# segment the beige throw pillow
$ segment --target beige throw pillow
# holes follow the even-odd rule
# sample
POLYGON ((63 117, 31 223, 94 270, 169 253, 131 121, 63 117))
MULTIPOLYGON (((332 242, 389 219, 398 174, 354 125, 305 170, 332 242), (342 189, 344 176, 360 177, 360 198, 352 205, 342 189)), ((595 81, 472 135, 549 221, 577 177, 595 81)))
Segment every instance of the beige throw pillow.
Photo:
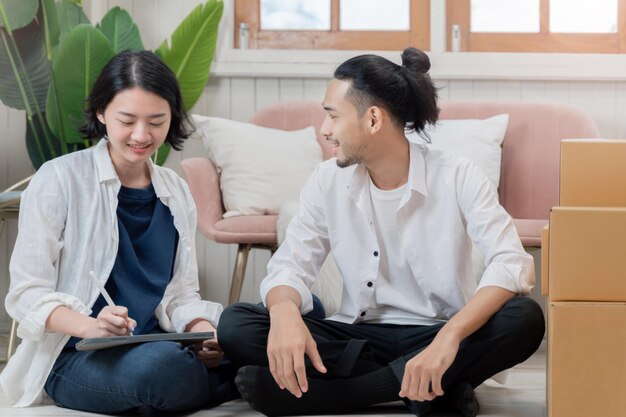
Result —
POLYGON ((220 182, 225 210, 224 218, 242 215, 278 214, 281 205, 285 202, 298 200, 300 191, 316 165, 322 161, 322 151, 317 141, 315 129, 311 127, 294 131, 284 131, 226 119, 194 115, 193 119, 211 160, 215 163, 220 174, 220 182))

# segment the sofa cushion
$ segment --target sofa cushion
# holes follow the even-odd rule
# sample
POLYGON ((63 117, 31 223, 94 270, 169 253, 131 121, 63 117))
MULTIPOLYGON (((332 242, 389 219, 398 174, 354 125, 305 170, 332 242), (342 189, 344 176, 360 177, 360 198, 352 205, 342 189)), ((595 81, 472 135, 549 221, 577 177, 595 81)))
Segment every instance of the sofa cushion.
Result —
MULTIPOLYGON (((461 156, 472 161, 482 169, 485 174, 497 189, 499 185, 501 164, 502 146, 509 119, 509 114, 503 114, 483 119, 455 119, 439 120, 435 126, 429 125, 425 130, 432 142, 429 146, 436 149, 455 152, 461 156)), ((413 131, 406 136, 412 141, 423 142, 422 138, 413 131)))
POLYGON ((211 159, 218 169, 226 218, 242 215, 278 214, 281 204, 286 201, 297 200, 301 189, 317 164, 322 161, 322 151, 316 139, 315 128, 311 127, 293 131, 286 131, 262 127, 247 123, 238 122, 226 119, 193 115, 194 121, 211 159))

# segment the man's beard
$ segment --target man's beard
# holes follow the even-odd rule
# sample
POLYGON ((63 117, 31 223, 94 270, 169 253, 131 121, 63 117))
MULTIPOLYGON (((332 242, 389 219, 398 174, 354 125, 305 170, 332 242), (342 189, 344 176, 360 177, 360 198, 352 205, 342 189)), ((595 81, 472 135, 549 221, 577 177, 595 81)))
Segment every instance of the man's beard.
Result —
POLYGON ((358 147, 358 148, 349 153, 344 153, 343 158, 337 157, 336 160, 337 166, 341 168, 345 168, 353 165, 361 163, 363 160, 363 153, 366 147, 362 142, 358 147))

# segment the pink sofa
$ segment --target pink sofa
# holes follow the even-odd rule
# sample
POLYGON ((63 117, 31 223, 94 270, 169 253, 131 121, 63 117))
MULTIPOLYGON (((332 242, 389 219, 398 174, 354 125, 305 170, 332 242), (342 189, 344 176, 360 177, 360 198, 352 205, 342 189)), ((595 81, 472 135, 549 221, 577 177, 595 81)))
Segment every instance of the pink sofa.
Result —
MULTIPOLYGON (((547 224, 550 210, 554 206, 558 205, 558 186, 560 143, 563 138, 599 138, 599 131, 593 119, 579 108, 563 104, 520 102, 442 102, 440 119, 483 119, 497 114, 508 113, 510 118, 503 144, 501 172, 499 190, 500 202, 512 217, 523 244, 527 246, 541 246, 541 229, 547 224)), ((298 129, 311 125, 316 126, 318 133, 325 114, 319 102, 293 102, 275 105, 260 110, 251 118, 250 122, 263 126, 288 130, 298 129)), ((321 135, 317 137, 324 151, 325 160, 330 154, 327 143, 321 135)))
MULTIPOLYGON (((558 204, 558 182, 560 142, 566 138, 597 138, 599 133, 594 121, 580 109, 563 104, 487 102, 450 102, 441 104, 441 119, 482 119, 505 112, 509 114, 509 125, 504 139, 499 190, 500 201, 513 218, 522 242, 525 246, 541 246, 541 230, 548 222, 550 209, 558 204)), ((249 251, 253 248, 275 249, 277 245, 277 215, 242 216, 223 219, 224 209, 221 197, 219 174, 213 163, 208 158, 196 157, 182 161, 182 167, 198 209, 198 228, 204 236, 219 243, 238 244, 228 303, 238 302, 243 282, 249 251)), ((263 126, 287 130, 292 130, 314 125, 318 132, 318 139, 323 150, 325 159, 330 156, 329 146, 319 132, 325 113, 319 102, 294 102, 269 106, 259 111, 252 117, 251 122, 263 126)))

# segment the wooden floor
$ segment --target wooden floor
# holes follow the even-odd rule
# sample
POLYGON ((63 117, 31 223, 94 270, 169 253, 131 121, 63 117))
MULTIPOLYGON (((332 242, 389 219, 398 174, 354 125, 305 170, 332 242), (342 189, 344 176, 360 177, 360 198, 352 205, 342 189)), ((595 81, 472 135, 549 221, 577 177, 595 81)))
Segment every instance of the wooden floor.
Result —
MULTIPOLYGON (((511 370, 504 386, 489 380, 478 388, 476 392, 481 408, 480 417, 546 417, 546 355, 545 344, 542 345, 538 352, 527 361, 511 370)), ((0 390, 0 416, 35 416, 39 417, 60 416, 103 416, 99 414, 93 414, 63 409, 56 406, 42 406, 17 409, 11 407, 0 390)), ((254 417, 262 415, 251 410, 245 402, 239 400, 224 404, 216 408, 195 412, 184 417, 254 417)), ((403 404, 399 402, 370 408, 352 416, 374 417, 379 416, 410 416, 403 404)), ((436 414, 432 417, 457 417, 454 415, 436 414)))

